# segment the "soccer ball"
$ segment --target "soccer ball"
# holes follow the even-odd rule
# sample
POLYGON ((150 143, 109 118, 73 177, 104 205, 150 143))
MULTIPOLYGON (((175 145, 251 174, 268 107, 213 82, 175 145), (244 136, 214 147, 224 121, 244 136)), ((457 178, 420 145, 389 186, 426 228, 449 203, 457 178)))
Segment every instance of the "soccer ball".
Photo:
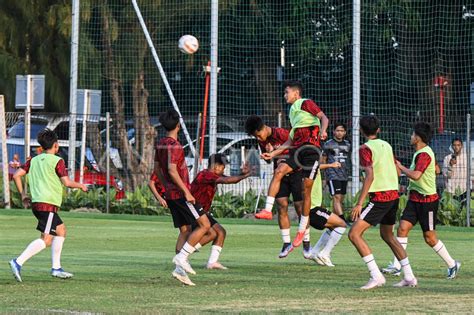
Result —
POLYGON ((179 39, 179 43, 178 46, 181 52, 182 52, 186 54, 193 54, 197 51, 199 47, 199 43, 196 37, 195 37, 191 35, 184 35, 179 39))

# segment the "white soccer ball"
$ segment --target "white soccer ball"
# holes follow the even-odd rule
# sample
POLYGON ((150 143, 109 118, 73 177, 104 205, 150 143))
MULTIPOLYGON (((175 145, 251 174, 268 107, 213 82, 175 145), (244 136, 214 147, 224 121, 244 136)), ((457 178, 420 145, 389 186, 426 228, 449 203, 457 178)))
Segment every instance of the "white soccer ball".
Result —
POLYGON ((182 52, 186 54, 193 54, 197 51, 199 47, 199 43, 196 37, 195 37, 191 35, 183 35, 179 40, 179 44, 178 46, 181 51, 182 52))

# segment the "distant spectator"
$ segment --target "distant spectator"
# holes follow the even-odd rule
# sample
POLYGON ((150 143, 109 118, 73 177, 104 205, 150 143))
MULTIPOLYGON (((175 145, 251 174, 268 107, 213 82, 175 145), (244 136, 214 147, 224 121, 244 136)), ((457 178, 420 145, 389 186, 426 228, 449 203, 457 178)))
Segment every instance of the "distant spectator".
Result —
POLYGON ((466 195, 467 189, 466 182, 468 174, 467 173, 467 155, 465 150, 463 150, 463 141, 459 138, 453 138, 451 145, 453 153, 448 155, 444 157, 443 164, 443 174, 446 179, 446 191, 454 196, 458 200, 463 201, 466 199, 467 193, 466 195))
POLYGON ((13 157, 13 158, 9 163, 9 179, 12 180, 12 178, 17 169, 21 166, 21 162, 18 154, 14 154, 13 157))

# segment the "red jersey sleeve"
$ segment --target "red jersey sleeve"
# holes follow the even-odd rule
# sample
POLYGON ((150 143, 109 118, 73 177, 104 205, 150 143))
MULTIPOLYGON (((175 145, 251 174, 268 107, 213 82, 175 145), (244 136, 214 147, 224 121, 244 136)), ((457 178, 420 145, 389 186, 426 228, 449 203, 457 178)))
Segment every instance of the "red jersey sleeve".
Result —
POLYGON ((359 152, 360 166, 365 167, 367 167, 372 166, 373 162, 372 157, 372 153, 370 149, 370 148, 365 145, 362 145, 359 150, 359 152))
POLYGON ((68 176, 68 172, 66 168, 65 163, 63 159, 60 159, 56 165, 55 169, 56 173, 59 178, 63 177, 68 176))
POLYGON ((301 107, 301 109, 310 113, 314 116, 317 116, 318 113, 322 112, 318 105, 313 101, 308 99, 304 101, 301 107))
POLYGON ((157 182, 159 180, 158 177, 155 172, 153 172, 150 177, 150 181, 157 182))
POLYGON ((419 171, 423 173, 425 172, 431 162, 431 158, 427 153, 423 152, 423 153, 418 154, 415 161, 415 171, 419 171))
POLYGON ((29 172, 30 164, 31 159, 29 160, 27 160, 20 168, 24 170, 27 174, 29 172))

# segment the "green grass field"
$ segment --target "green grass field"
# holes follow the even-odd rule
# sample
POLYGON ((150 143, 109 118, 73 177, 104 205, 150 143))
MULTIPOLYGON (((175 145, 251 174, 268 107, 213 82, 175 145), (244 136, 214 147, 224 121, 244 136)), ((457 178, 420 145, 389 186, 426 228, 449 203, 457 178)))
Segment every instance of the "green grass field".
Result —
MULTIPOLYGON (((424 244, 419 228, 412 231, 408 249, 411 262, 419 281, 419 288, 394 289, 390 286, 400 278, 387 276, 387 286, 367 293, 357 289, 368 280, 368 270, 345 236, 332 254, 336 268, 324 268, 302 258, 301 249, 295 250, 288 258, 281 260, 276 257, 281 246, 278 226, 274 223, 257 223, 241 220, 221 220, 229 234, 220 260, 230 269, 225 271, 208 271, 203 268, 209 253, 209 246, 192 256, 191 262, 198 274, 191 277, 197 287, 185 287, 171 277, 173 252, 177 232, 173 229, 170 217, 155 217, 61 213, 68 230, 68 237, 63 251, 62 266, 76 274, 70 281, 50 277, 50 249, 44 251, 26 263, 22 271, 23 283, 18 283, 13 279, 7 261, 18 255, 28 243, 39 235, 33 215, 28 210, 0 210, 0 313, 74 313, 79 312, 102 313, 197 313, 214 312, 263 313, 311 313, 322 312, 345 313, 474 313, 474 280, 473 229, 438 227, 439 235, 454 258, 463 261, 458 279, 446 281, 446 267, 438 256, 424 244)), ((366 234, 379 266, 385 265, 392 257, 388 248, 379 237, 376 229, 372 229, 366 234)), ((321 232, 312 230, 312 242, 316 241, 321 232)))

